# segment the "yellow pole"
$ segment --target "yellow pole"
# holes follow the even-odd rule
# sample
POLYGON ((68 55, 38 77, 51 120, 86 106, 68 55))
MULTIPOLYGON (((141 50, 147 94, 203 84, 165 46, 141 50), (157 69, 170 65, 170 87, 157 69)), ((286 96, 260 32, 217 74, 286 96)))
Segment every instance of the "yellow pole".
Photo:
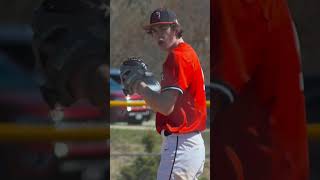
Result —
POLYGON ((121 101, 113 100, 115 101, 110 101, 110 107, 126 106, 144 106, 146 105, 145 101, 140 100, 138 101, 121 101))
POLYGON ((64 128, 56 128, 51 126, 33 125, 24 125, 9 123, 11 124, 0 124, 0 141, 8 141, 13 142, 20 141, 18 142, 31 141, 86 141, 101 140, 105 140, 109 139, 109 127, 94 127, 64 128))
MULTIPOLYGON (((114 101, 110 101, 110 107, 126 106, 145 106, 146 104, 146 102, 141 100, 137 101, 126 101, 112 100, 114 101)), ((206 101, 207 108, 208 107, 210 106, 210 101, 206 101)))
POLYGON ((320 141, 320 124, 312 123, 313 124, 308 124, 308 136, 309 140, 314 141, 320 141))

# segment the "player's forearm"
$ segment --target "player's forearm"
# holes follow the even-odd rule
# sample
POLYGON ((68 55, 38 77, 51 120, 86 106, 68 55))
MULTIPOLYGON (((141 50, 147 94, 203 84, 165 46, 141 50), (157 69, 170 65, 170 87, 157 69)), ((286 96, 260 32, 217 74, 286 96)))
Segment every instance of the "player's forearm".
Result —
POLYGON ((173 111, 175 102, 175 98, 173 98, 170 96, 166 94, 161 93, 151 90, 146 84, 142 83, 141 83, 138 88, 138 93, 143 96, 144 99, 149 106, 155 111, 160 113, 164 115, 168 115, 173 111))

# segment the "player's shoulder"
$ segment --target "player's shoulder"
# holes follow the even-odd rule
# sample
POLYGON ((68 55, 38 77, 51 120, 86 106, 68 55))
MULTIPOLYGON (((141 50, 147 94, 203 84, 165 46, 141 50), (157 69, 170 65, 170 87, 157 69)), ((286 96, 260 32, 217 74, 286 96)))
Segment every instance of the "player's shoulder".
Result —
POLYGON ((172 51, 169 53, 167 62, 170 64, 178 64, 176 65, 181 64, 179 65, 184 64, 188 61, 188 58, 186 58, 186 54, 182 51, 179 51, 175 50, 173 51, 172 51))
POLYGON ((193 51, 193 47, 189 44, 185 42, 180 43, 176 48, 174 48, 172 52, 179 53, 184 53, 188 51, 193 51))
POLYGON ((170 52, 169 57, 171 58, 180 59, 189 60, 191 55, 191 57, 192 57, 196 55, 196 53, 192 46, 184 42, 182 43, 181 43, 175 48, 170 52))

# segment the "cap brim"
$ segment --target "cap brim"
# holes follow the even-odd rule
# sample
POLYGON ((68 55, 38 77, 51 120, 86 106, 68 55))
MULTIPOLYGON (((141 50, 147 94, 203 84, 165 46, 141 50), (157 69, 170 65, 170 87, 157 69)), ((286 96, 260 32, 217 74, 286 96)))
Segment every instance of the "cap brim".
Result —
POLYGON ((143 26, 143 29, 146 30, 150 30, 150 28, 157 25, 172 24, 178 24, 175 22, 156 22, 158 23, 154 23, 143 26))

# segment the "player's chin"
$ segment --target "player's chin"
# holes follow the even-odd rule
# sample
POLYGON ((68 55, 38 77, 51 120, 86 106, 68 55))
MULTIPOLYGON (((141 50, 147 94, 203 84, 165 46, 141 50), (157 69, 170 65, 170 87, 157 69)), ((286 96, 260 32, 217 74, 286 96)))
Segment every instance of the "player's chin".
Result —
POLYGON ((159 45, 160 49, 165 50, 166 48, 166 43, 162 41, 158 41, 158 47, 159 45))

